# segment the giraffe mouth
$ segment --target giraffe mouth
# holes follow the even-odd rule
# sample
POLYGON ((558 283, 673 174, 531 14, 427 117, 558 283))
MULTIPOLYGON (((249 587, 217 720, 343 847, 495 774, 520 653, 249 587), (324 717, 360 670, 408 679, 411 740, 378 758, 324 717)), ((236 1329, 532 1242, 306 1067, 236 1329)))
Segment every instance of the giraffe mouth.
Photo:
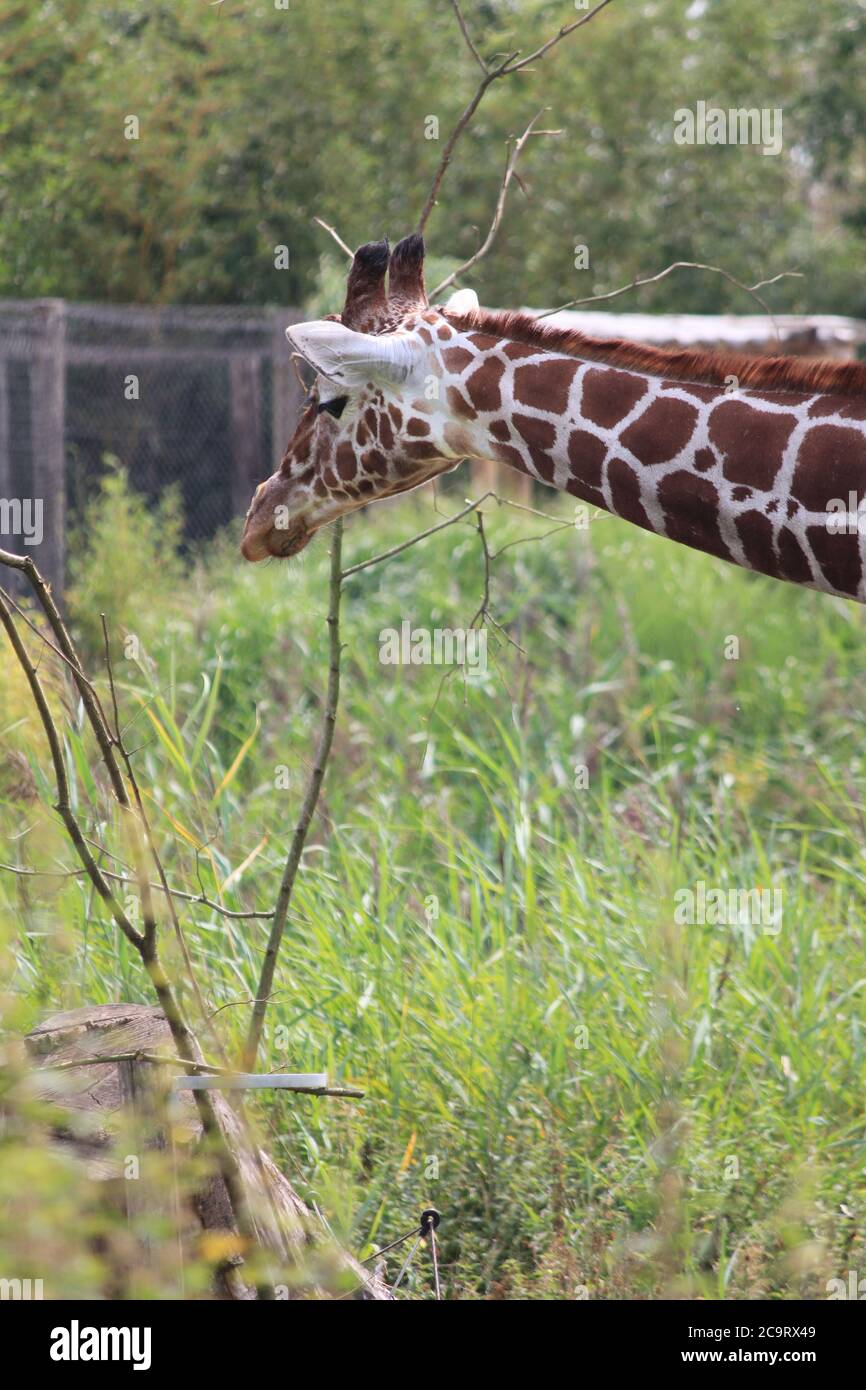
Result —
POLYGON ((269 554, 276 558, 289 558, 299 553, 310 541, 313 531, 303 518, 298 518, 286 531, 273 530, 268 538, 268 546, 269 554))
POLYGON ((309 543, 315 528, 310 527, 303 518, 296 518, 287 529, 270 528, 268 532, 243 536, 240 548, 245 559, 254 564, 270 558, 287 559, 299 553, 309 543))

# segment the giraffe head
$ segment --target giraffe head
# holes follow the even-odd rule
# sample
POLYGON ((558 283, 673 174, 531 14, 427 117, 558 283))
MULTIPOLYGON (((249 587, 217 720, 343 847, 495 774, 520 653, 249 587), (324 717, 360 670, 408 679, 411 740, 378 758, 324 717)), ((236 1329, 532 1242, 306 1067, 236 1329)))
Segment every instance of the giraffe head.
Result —
MULTIPOLYGON (((257 488, 246 518, 240 550, 249 561, 299 553, 317 530, 339 516, 375 500, 410 490, 453 467, 471 449, 441 399, 442 349, 454 335, 442 313, 429 308, 423 278, 424 243, 421 235, 410 235, 389 252, 388 241, 366 244, 356 252, 348 279, 346 300, 341 314, 287 328, 289 342, 317 375, 279 470, 257 488)), ((447 305, 463 309, 478 301, 464 291, 447 305)))

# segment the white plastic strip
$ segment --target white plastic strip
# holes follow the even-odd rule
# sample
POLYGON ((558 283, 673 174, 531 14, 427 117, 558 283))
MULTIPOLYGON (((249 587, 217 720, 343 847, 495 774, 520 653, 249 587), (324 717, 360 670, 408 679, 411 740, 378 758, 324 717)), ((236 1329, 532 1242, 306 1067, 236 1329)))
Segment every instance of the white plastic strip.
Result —
POLYGON ((272 1088, 305 1091, 318 1091, 328 1088, 327 1073, 246 1074, 239 1073, 230 1075, 205 1074, 183 1075, 173 1078, 172 1089, 204 1090, 213 1089, 223 1090, 264 1089, 272 1088))

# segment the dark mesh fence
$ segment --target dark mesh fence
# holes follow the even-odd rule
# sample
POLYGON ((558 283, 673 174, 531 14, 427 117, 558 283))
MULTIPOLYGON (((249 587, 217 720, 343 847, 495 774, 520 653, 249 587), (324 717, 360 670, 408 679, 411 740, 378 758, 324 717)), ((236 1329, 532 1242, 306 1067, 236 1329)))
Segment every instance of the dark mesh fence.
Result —
POLYGON ((172 482, 182 490, 187 539, 205 538, 245 511, 255 484, 272 471, 291 432, 300 401, 300 389, 290 359, 284 328, 300 315, 289 309, 143 307, 69 304, 59 301, 0 302, 0 503, 0 546, 33 556, 55 583, 63 582, 66 527, 93 491, 108 454, 124 464, 134 488, 154 499, 172 482), (42 539, 30 546, 39 531, 26 507, 42 503, 42 539))

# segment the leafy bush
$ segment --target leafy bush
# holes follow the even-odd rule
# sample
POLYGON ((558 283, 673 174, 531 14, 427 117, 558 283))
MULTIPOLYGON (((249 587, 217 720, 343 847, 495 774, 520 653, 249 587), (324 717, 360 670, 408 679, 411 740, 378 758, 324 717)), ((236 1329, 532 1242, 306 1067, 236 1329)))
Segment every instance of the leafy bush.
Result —
POLYGON ((85 652, 92 656, 104 648, 100 614, 110 616, 112 631, 134 631, 144 641, 164 630, 165 622, 175 608, 180 608, 184 567, 180 555, 183 522, 178 491, 174 486, 165 490, 155 508, 129 486, 126 473, 117 458, 109 457, 96 495, 88 505, 70 543, 69 582, 66 594, 68 609, 85 652))

